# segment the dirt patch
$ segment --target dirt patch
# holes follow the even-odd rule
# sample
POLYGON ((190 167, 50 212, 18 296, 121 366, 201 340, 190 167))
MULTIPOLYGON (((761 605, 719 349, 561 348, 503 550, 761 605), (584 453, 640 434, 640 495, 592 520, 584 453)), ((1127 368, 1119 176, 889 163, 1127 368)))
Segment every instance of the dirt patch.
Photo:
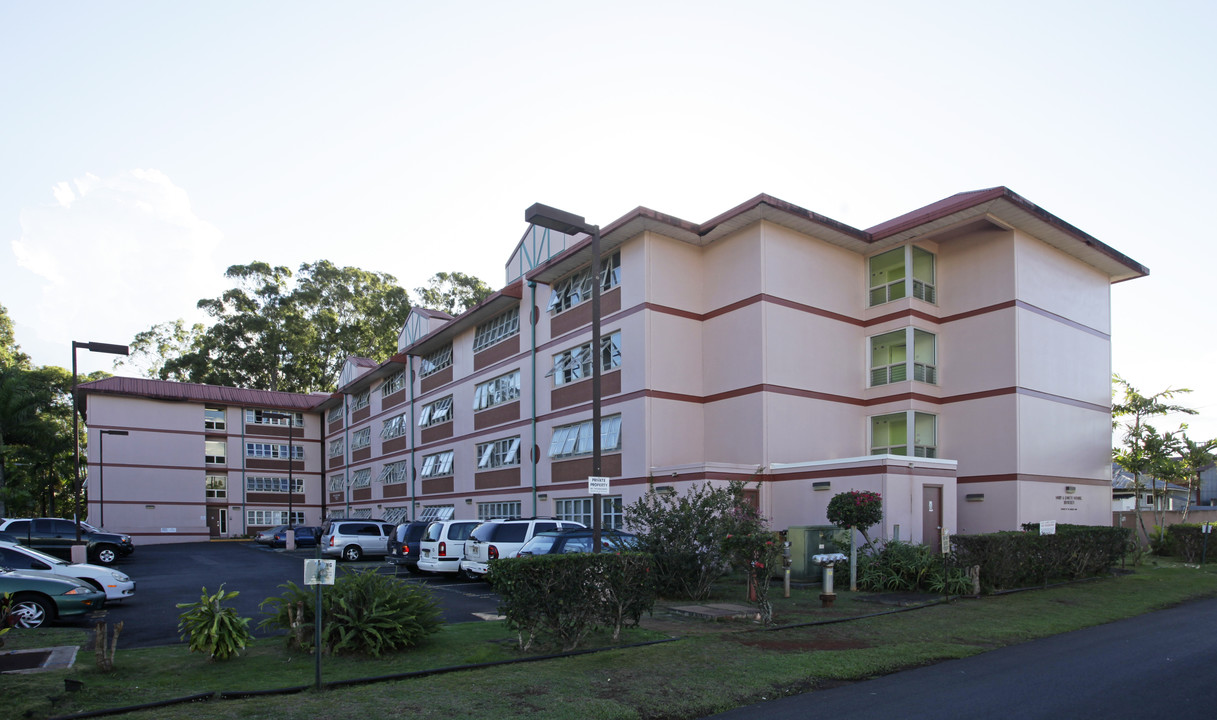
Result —
POLYGON ((828 637, 793 639, 755 634, 744 637, 737 637, 736 641, 741 644, 760 649, 784 652, 795 651, 824 651, 862 649, 873 647, 871 643, 857 639, 828 637))

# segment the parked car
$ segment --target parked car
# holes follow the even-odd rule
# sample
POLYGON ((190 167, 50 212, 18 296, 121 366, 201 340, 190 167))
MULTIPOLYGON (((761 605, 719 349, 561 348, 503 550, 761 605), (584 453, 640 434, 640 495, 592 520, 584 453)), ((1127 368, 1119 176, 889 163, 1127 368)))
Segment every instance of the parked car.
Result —
POLYGON ((468 577, 480 577, 485 575, 489 568, 490 561, 500 558, 515 557, 522 546, 538 532, 580 528, 586 527, 577 522, 532 518, 524 519, 515 518, 488 520, 475 527, 465 545, 465 559, 460 562, 460 570, 468 577))
POLYGON ((80 615, 100 608, 105 600, 105 593, 79 580, 64 576, 37 575, 31 572, 0 568, 0 594, 12 594, 10 612, 15 615, 17 626, 23 628, 37 628, 57 618, 80 615))
POLYGON ((366 555, 385 555, 388 551, 388 539, 394 536, 395 525, 376 519, 331 519, 326 522, 322 530, 322 553, 328 556, 336 556, 348 561, 358 561, 366 555))
POLYGON ((447 520, 430 522, 420 543, 420 556, 417 563, 419 571, 442 573, 460 573, 460 564, 463 559, 466 542, 472 530, 481 523, 476 520, 447 520))
POLYGON ((42 552, 19 544, 0 541, 0 566, 22 571, 53 576, 67 576, 84 582, 105 593, 106 600, 122 600, 134 596, 136 585, 129 576, 111 568, 88 564, 73 564, 42 552))
POLYGON ((260 545, 272 546, 276 533, 283 531, 290 526, 284 525, 273 527, 261 530, 255 533, 254 538, 254 542, 260 545))
MULTIPOLYGON (((61 518, 31 518, 13 519, 0 519, 0 531, 16 536, 18 542, 66 560, 71 560, 71 547, 76 544, 77 530, 75 522, 61 518)), ((130 535, 107 532, 81 521, 80 528, 80 540, 87 544, 87 556, 89 560, 105 565, 113 564, 118 558, 132 553, 134 548, 130 535)))
MULTIPOLYGON (((297 526, 294 528, 295 534, 295 543, 297 547, 316 547, 321 537, 321 527, 317 526, 297 526)), ((276 548, 281 547, 286 548, 287 532, 287 528, 276 533, 272 541, 271 546, 276 548)))
POLYGON ((418 563, 420 552, 419 542, 430 523, 429 521, 410 521, 396 526, 393 536, 388 542, 386 562, 405 568, 412 574, 419 574, 418 563))
MULTIPOLYGON (((589 528, 542 532, 536 534, 519 549, 517 557, 548 554, 593 552, 593 530, 589 528)), ((631 549, 637 544, 637 536, 630 533, 604 528, 601 532, 601 544, 602 552, 612 552, 631 549)))

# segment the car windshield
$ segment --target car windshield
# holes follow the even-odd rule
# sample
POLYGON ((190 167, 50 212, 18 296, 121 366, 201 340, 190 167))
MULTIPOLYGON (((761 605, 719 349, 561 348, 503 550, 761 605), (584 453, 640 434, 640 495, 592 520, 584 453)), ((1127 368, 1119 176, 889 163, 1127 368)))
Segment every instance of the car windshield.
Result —
POLYGON ((42 552, 35 549, 23 546, 19 551, 23 553, 36 558, 41 561, 54 565, 66 565, 70 564, 61 559, 42 552))
POLYGON ((521 547, 520 554, 533 554, 537 555, 550 553, 554 544, 559 538, 554 535, 536 535, 521 547))

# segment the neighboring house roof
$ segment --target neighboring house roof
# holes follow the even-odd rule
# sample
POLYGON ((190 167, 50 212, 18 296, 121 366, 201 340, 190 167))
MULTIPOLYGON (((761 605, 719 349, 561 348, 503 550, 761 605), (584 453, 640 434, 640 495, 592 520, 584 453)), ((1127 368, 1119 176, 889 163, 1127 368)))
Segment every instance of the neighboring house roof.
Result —
MULTIPOLYGON (((245 389, 203 384, 185 383, 143 378, 111 377, 78 385, 78 393, 137 397, 167 401, 206 403, 252 407, 309 411, 330 396, 326 393, 302 394, 298 393, 245 389)), ((80 403, 82 414, 87 411, 87 404, 80 403)))
MULTIPOLYGON (((1135 480, 1132 474, 1119 465, 1113 463, 1112 470, 1112 490, 1122 490, 1131 493, 1135 490, 1135 480)), ((1186 495, 1190 494, 1190 489, 1172 483, 1157 481, 1155 486, 1153 477, 1149 475, 1142 475, 1141 480, 1142 490, 1152 490, 1156 488, 1159 492, 1176 493, 1186 495)))

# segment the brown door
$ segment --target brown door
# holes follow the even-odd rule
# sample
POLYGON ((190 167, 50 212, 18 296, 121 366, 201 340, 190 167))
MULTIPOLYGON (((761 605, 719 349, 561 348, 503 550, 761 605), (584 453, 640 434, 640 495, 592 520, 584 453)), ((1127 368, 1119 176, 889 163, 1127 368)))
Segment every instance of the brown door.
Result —
POLYGON ((222 515, 226 508, 222 507, 206 507, 206 519, 210 533, 210 537, 217 538, 221 536, 223 530, 222 525, 223 519, 222 515))
POLYGON ((925 485, 923 489, 923 543, 928 546, 936 554, 941 552, 942 505, 943 491, 942 486, 925 485))

